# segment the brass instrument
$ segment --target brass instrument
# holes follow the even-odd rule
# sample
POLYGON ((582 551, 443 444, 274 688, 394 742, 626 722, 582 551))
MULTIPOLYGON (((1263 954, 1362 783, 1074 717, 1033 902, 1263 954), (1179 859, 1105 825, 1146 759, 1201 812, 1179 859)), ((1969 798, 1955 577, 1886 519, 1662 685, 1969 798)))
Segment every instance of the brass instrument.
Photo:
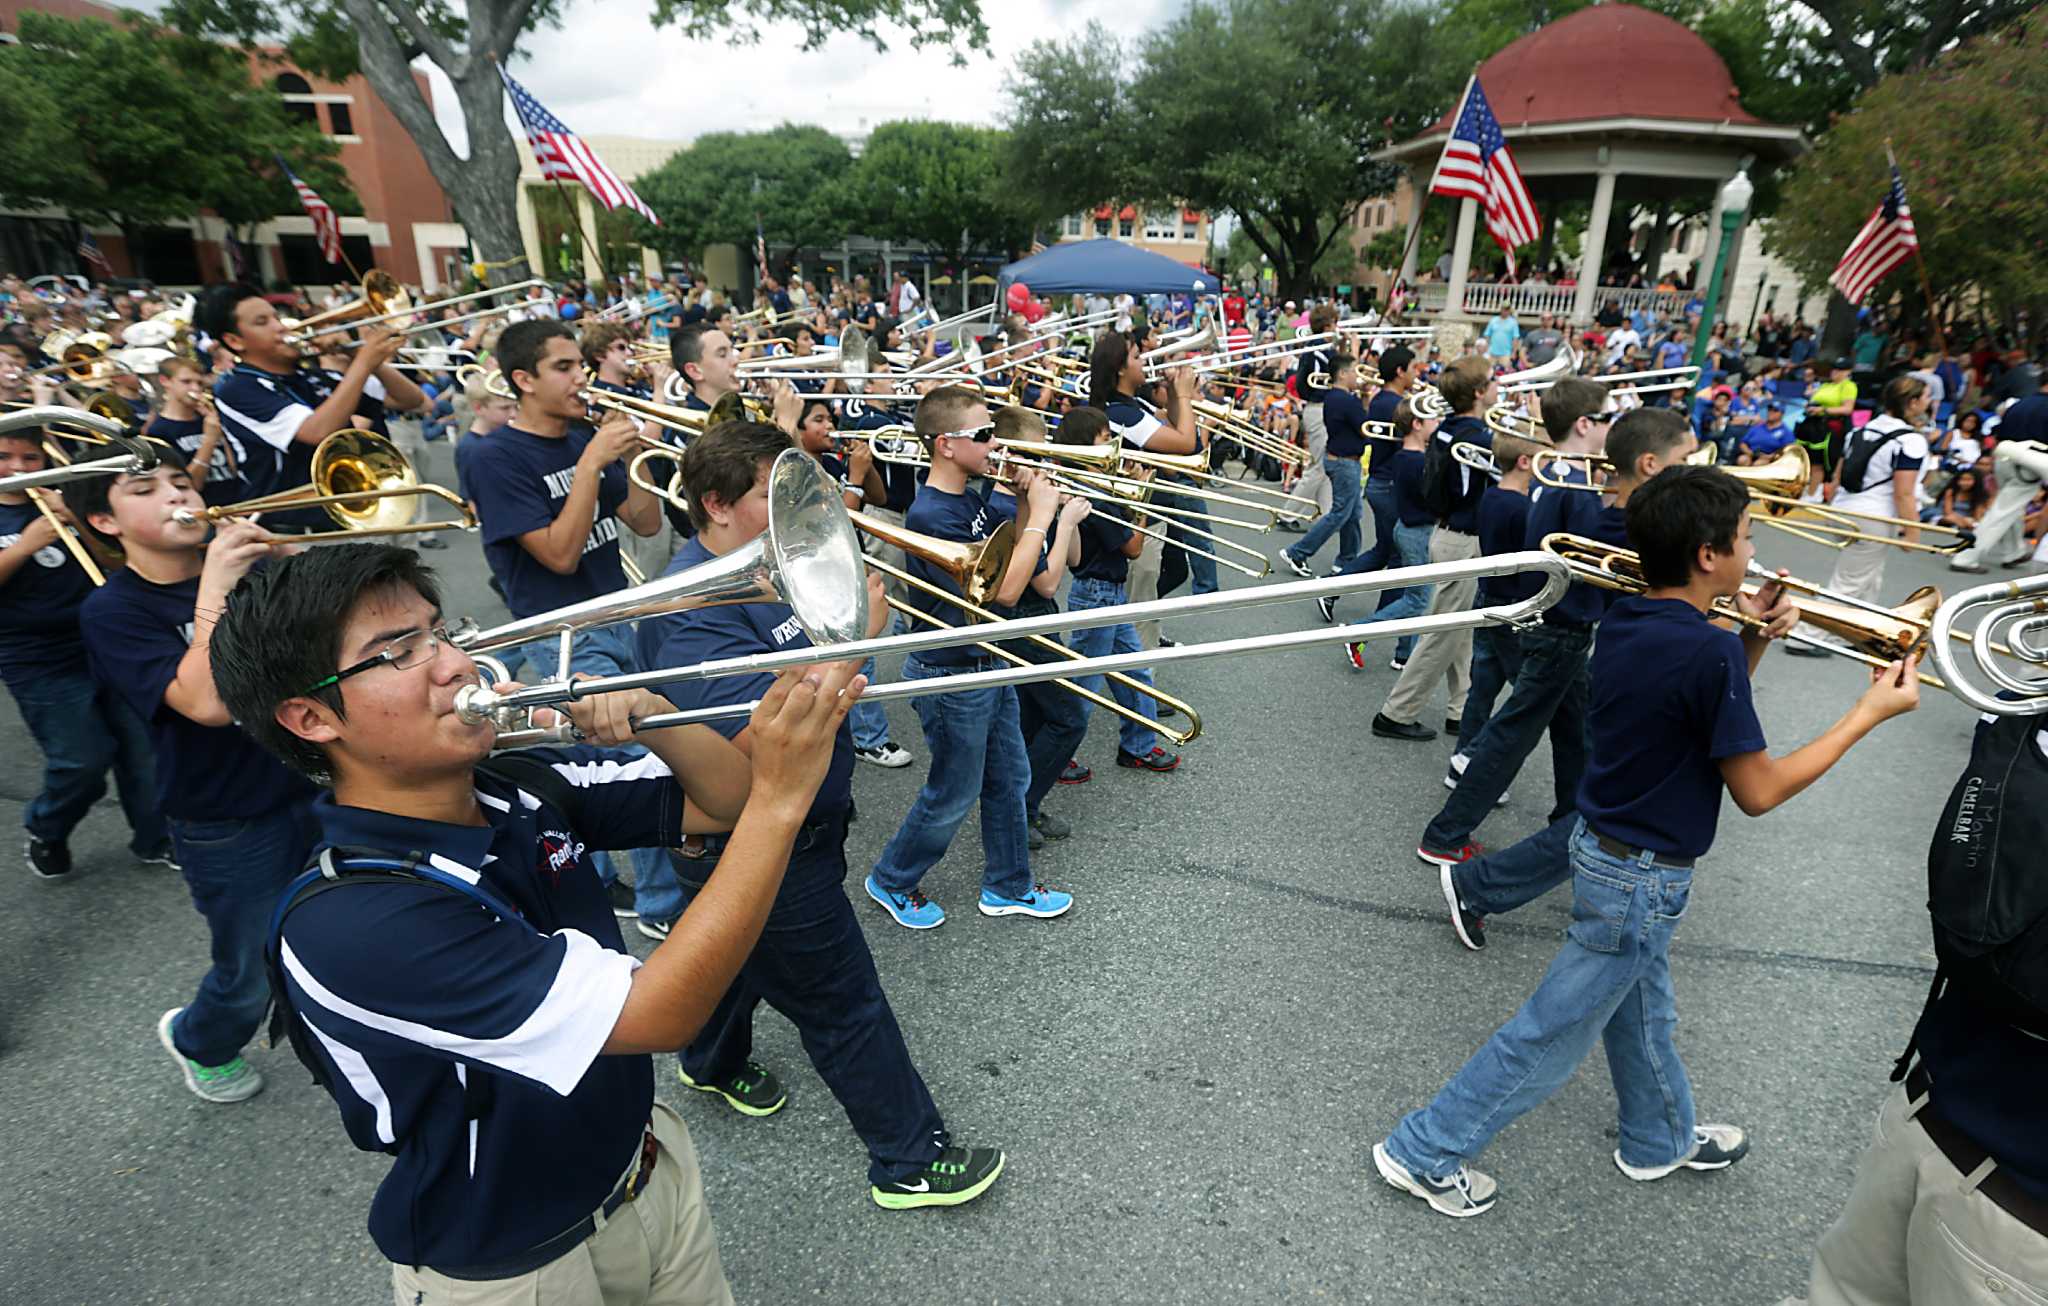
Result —
POLYGON ((369 538, 450 530, 475 531, 479 525, 469 505, 456 493, 439 486, 420 482, 408 461, 391 442, 371 432, 347 427, 326 437, 314 450, 308 485, 198 512, 178 508, 172 518, 184 525, 318 506, 343 528, 337 531, 285 537, 283 542, 304 546, 356 542, 369 538), (421 498, 435 497, 459 509, 459 521, 417 521, 421 498))
POLYGON ((1723 469, 1743 482, 1761 511, 1752 511, 1751 520, 1836 550, 1857 542, 1872 542, 1924 552, 1951 553, 1966 547, 1968 540, 1958 528, 1838 507, 1821 502, 1807 502, 1801 498, 1809 483, 1811 464, 1807 448, 1795 442, 1767 463, 1723 469), (1911 541, 1867 529, 1864 523, 1881 528, 1912 529, 1947 538, 1945 543, 1911 541))
MULTIPOLYGON (((424 315, 457 304, 523 291, 534 286, 546 286, 546 282, 538 278, 416 304, 391 274, 373 269, 363 280, 361 298, 300 320, 283 320, 292 342, 303 348, 312 347, 316 338, 403 319, 416 319, 394 328, 401 334, 409 335, 510 312, 521 307, 526 301, 516 299, 437 321, 425 320, 424 315)), ((359 347, 355 342, 319 348, 359 347)))
POLYGON ((2015 677, 1996 660, 1999 655, 2018 659, 2035 668, 2048 666, 2048 574, 2038 575, 2021 580, 1995 582, 1965 589, 1940 604, 1933 616, 1929 652, 1948 689, 1974 710, 1995 715, 2040 715, 2048 712, 2048 681, 2015 677), (1956 651, 1957 644, 1969 645, 1975 677, 1991 682, 1991 691, 1978 686, 1956 651), (1979 618, 1973 630, 1965 631, 1956 624, 1967 614, 1979 618), (2007 643, 1997 643, 1993 636, 2004 632, 2007 643))
POLYGON ((142 475, 154 469, 159 460, 157 443, 129 433, 127 423, 103 413, 56 406, 33 406, 0 414, 0 432, 45 427, 59 427, 83 431, 85 440, 118 446, 125 451, 122 455, 0 477, 0 491, 22 490, 49 485, 59 485, 99 475, 142 475))
MULTIPOLYGON (((1615 471, 1612 461, 1603 453, 1593 453, 1546 448, 1537 450, 1532 459, 1532 475, 1537 482, 1547 487, 1605 493, 1604 480, 1593 479, 1610 475, 1615 471), (1568 481, 1562 471, 1556 470, 1560 464, 1566 467, 1578 467, 1589 478, 1585 481, 1568 481)), ((1718 447, 1712 444, 1702 444, 1682 461, 1688 466, 1715 466, 1718 456, 1718 447)))

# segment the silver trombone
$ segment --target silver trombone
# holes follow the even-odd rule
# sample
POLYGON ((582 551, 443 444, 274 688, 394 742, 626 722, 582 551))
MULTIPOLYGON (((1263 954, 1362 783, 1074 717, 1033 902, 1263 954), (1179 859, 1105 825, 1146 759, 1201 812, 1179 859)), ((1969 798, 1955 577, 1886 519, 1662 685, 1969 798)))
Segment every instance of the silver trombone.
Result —
POLYGON ((28 407, 0 415, 0 433, 44 427, 66 427, 86 432, 100 441, 118 446, 126 452, 121 455, 0 477, 0 491, 12 492, 82 480, 99 475, 143 475, 155 468, 160 458, 154 443, 140 436, 130 435, 124 423, 88 410, 50 405, 28 407))
POLYGON ((2048 679, 2026 680, 2014 675, 1997 661, 2002 653, 2038 668, 2048 668, 2048 573, 2020 580, 1995 582, 1965 589, 1943 601, 1934 613, 1927 649, 1946 688, 1973 708, 1990 715, 2048 715, 2048 679), (1977 618, 1974 628, 1965 632, 1957 624, 1966 615, 1977 618), (1989 692, 1976 682, 1981 679, 1996 687, 1989 692), (1966 663, 1957 646, 1967 646, 1969 656, 1966 663))

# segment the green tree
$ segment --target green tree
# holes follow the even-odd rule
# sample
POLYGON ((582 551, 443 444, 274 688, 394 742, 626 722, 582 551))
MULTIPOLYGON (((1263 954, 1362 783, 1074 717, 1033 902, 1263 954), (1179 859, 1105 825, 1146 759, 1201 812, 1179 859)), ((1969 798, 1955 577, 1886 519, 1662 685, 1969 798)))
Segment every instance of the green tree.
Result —
MULTIPOLYGON (((2041 124, 2048 119, 2048 17, 2038 15, 1952 50, 1924 69, 1891 75, 1863 94, 1793 169, 1771 237, 1772 246, 1813 286, 1821 285, 1888 185, 1886 146, 1891 143, 1906 183, 1922 254, 1945 311, 1953 313, 1965 299, 1987 303, 2008 321, 2023 307, 2037 315, 2048 306, 2048 165, 2038 149, 2041 124)), ((1872 304, 1898 296, 1910 316, 1922 307, 1915 270, 1909 261, 1872 292, 1872 304)))
POLYGON ((758 219, 770 243, 810 246, 837 241, 848 229, 838 205, 839 184, 853 164, 846 144, 821 127, 786 124, 765 132, 706 134, 636 181, 635 189, 662 219, 660 227, 648 227, 642 236, 670 257, 697 259, 706 245, 727 242, 751 249, 758 219))
POLYGON ((62 19, 31 11, 22 14, 19 43, 0 47, 0 156, 0 202, 27 207, 50 205, 87 219, 117 222, 126 230, 189 218, 204 207, 239 227, 297 208, 297 200, 276 163, 281 155, 341 213, 360 212, 336 159, 338 146, 318 130, 289 115, 273 89, 257 84, 248 61, 239 51, 158 26, 139 14, 124 13, 119 22, 62 19))
MULTIPOLYGON (((516 57, 521 41, 537 27, 559 24, 567 0, 461 0, 340 0, 172 0, 166 11, 187 31, 225 35, 244 42, 283 39, 296 63, 331 79, 361 71, 419 147, 431 172, 451 199, 484 261, 514 260, 523 248, 517 220, 518 153, 505 115, 505 93, 496 68, 516 57), (411 67, 423 57, 448 75, 467 131, 467 156, 459 154, 439 129, 434 111, 411 67)), ((814 49, 835 32, 851 32, 882 49, 884 28, 908 29, 911 45, 982 48, 987 40, 978 0, 650 0, 653 19, 699 38, 721 35, 744 41, 758 40, 761 24, 789 21, 803 28, 805 49, 814 49)), ((494 274, 502 282, 525 274, 510 266, 494 274)))
POLYGON ((935 249, 958 258, 977 246, 1016 251, 1029 239, 1031 223, 1002 167, 1004 133, 994 129, 938 121, 902 121, 883 123, 872 132, 859 159, 840 186, 843 225, 877 237, 923 241, 935 249))

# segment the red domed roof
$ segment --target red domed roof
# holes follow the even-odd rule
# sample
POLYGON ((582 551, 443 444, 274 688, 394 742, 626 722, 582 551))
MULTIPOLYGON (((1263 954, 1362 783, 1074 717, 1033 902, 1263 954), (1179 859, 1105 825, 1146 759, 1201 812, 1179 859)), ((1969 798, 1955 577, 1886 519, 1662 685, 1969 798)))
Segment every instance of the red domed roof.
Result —
MULTIPOLYGON (((1743 109, 1726 64, 1700 36, 1673 19, 1628 4, 1596 4, 1558 20, 1510 44, 1482 64, 1478 75, 1497 119, 1510 135, 1519 126, 1630 118, 1758 125, 1761 121, 1743 109)), ((1447 114, 1424 135, 1448 131, 1452 114, 1447 114)))

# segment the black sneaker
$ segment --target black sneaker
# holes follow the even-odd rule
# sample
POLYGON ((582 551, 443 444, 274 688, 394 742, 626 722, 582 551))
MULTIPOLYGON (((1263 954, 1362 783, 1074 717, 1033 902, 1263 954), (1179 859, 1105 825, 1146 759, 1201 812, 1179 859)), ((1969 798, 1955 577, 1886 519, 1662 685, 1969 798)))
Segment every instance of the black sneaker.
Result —
POLYGON ((684 1085, 695 1090, 719 1095, 735 1110, 746 1115, 758 1117, 773 1114, 786 1103, 787 1095, 774 1074, 750 1059, 741 1070, 719 1081, 699 1083, 678 1064, 678 1077, 684 1085))
POLYGON ((878 1206, 893 1210, 959 1205, 977 1198, 1001 1175, 1006 1163, 1005 1153, 995 1148, 946 1147, 932 1164, 910 1176, 871 1187, 871 1197, 878 1206))
POLYGON ((134 854, 139 862, 150 865, 160 865, 175 871, 181 871, 182 867, 176 859, 173 844, 169 838, 165 838, 161 843, 146 851, 138 851, 134 854))
POLYGON ((1323 622, 1327 624, 1335 624, 1337 598, 1329 596, 1323 596, 1316 599, 1317 606, 1323 622))
POLYGON ((1484 918, 1467 909, 1456 889, 1452 864, 1441 864, 1440 869, 1440 885, 1449 910, 1454 931, 1462 944, 1472 950, 1482 950, 1486 944, 1484 918))
POLYGON ((1375 1166, 1385 1183, 1423 1199, 1436 1211, 1454 1218, 1466 1218, 1482 1214, 1491 1208, 1497 1199, 1497 1185, 1490 1176, 1462 1165, 1442 1182, 1414 1174, 1391 1157, 1383 1141, 1374 1145, 1372 1154, 1375 1166))
POLYGON ((611 906, 615 916, 621 920, 633 919, 638 915, 635 906, 635 892, 632 886, 615 879, 607 888, 611 906))
POLYGON ((675 920, 656 920, 642 917, 636 920, 637 930, 644 936, 659 942, 668 939, 675 920))
POLYGON ((1071 758, 1062 771, 1056 782, 1061 785, 1077 785, 1089 782, 1092 778, 1092 770, 1071 758))
POLYGON ((1413 741, 1426 741, 1436 738, 1436 732, 1418 722, 1406 723, 1397 721, 1382 713, 1376 713, 1371 723, 1371 732, 1376 736, 1413 741))
POLYGON ((26 858, 30 868, 37 878, 46 880, 59 879, 68 875, 73 867, 70 851, 65 843, 44 841, 30 835, 26 845, 26 858))
POLYGON ((1618 1148, 1612 1153, 1615 1163, 1622 1173, 1632 1180, 1640 1182, 1654 1181, 1683 1169, 1706 1171, 1725 1169, 1741 1159, 1749 1149, 1749 1141, 1744 1130, 1733 1125, 1704 1124, 1695 1126, 1695 1149, 1685 1158, 1663 1166, 1640 1168, 1625 1163, 1618 1148))
POLYGON ((1283 565, 1298 577, 1306 579, 1313 579, 1315 574, 1309 565, 1286 550, 1281 550, 1278 556, 1283 565))

